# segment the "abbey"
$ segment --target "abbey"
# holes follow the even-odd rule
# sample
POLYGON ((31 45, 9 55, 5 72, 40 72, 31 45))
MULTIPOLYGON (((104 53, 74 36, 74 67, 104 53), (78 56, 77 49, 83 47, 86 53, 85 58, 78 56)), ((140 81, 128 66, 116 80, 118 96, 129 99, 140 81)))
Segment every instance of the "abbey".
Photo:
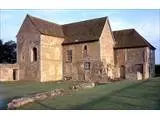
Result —
POLYGON ((129 29, 116 31, 112 31, 110 25, 108 17, 98 18, 84 21, 61 25, 34 17, 29 15, 27 15, 17 35, 17 63, 14 65, 0 65, 0 71, 1 75, 0 80, 6 81, 9 80, 28 80, 45 82, 48 81, 69 80, 86 80, 90 81, 92 80, 123 79, 137 79, 139 80, 148 78, 154 76, 155 52, 155 48, 148 42, 134 29, 129 29))

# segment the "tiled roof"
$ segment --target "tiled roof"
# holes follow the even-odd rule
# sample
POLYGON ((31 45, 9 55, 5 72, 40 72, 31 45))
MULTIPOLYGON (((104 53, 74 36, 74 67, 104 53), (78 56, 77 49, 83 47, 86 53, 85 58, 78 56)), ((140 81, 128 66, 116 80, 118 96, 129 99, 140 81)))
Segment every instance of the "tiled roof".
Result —
POLYGON ((148 42, 134 29, 127 29, 125 30, 113 31, 113 34, 116 41, 115 48, 128 48, 139 47, 143 47, 147 46, 153 49, 155 49, 155 47, 154 47, 148 42))
POLYGON ((55 23, 40 19, 39 18, 28 15, 27 15, 32 23, 35 27, 37 30, 38 31, 42 34, 53 36, 58 37, 64 37, 63 31, 61 25, 59 25, 55 23))
POLYGON ((104 27, 104 25, 106 21, 107 17, 105 17, 94 19, 78 22, 72 23, 70 24, 60 25, 47 21, 40 19, 39 18, 28 15, 27 15, 30 19, 32 23, 38 31, 42 34, 58 37, 64 37, 64 40, 63 45, 69 44, 73 44, 86 42, 90 42, 99 40, 99 38, 101 34, 104 27))
POLYGON ((63 25, 64 38, 65 38, 63 45, 64 44, 70 44, 77 43, 88 42, 95 41, 99 40, 100 37, 106 21, 107 17, 103 17, 101 18, 93 19, 79 22, 63 25))
MULTIPOLYGON (((62 37, 64 38, 64 42, 61 44, 65 45, 72 44, 76 44, 80 43, 89 42, 98 41, 100 37, 106 21, 107 19, 107 17, 98 18, 84 21, 67 24, 63 25, 59 25, 55 23, 40 19, 39 18, 28 15, 27 15, 32 23, 38 31, 42 34, 49 35, 49 36, 62 37)), ((123 48, 142 47, 149 46, 150 48, 155 49, 152 45, 148 42, 134 29, 127 29, 125 30, 113 31, 113 34, 116 42, 115 47, 116 48, 123 48)))

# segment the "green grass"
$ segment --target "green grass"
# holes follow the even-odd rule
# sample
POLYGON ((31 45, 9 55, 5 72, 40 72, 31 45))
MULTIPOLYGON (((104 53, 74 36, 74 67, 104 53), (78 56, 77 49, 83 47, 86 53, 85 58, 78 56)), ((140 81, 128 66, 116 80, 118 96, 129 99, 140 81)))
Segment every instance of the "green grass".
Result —
MULTIPOLYGON (((46 100, 28 104, 18 109, 32 109, 36 110, 41 109, 81 109, 85 110, 92 109, 100 109, 98 110, 109 109, 114 110, 118 109, 122 110, 139 109, 160 109, 160 77, 158 78, 154 78, 146 81, 128 80, 113 83, 104 85, 96 86, 95 88, 91 89, 87 89, 76 92, 70 95, 60 96, 53 99, 46 99, 46 100)), ((71 84, 65 83, 61 84, 51 83, 30 83, 26 82, 26 84, 22 83, 15 83, 9 84, 11 83, 2 84, 6 86, 7 93, 8 93, 7 97, 15 96, 19 96, 20 95, 33 93, 39 91, 44 91, 49 90, 52 88, 69 88, 67 87, 71 84)))
POLYGON ((52 89, 61 88, 68 88, 69 84, 68 83, 66 84, 64 83, 58 84, 54 82, 43 83, 37 82, 28 82, 18 81, 16 82, 8 82, 0 83, 0 86, 4 88, 3 89, 1 88, 3 90, 0 90, 0 96, 1 96, 6 99, 18 96, 25 96, 39 92, 43 92, 48 91, 52 89))
POLYGON ((60 96, 54 99, 49 99, 35 103, 26 105, 20 108, 21 109, 82 109, 86 110, 91 109, 113 109, 111 110, 118 109, 160 109, 160 78, 155 78, 157 79, 151 79, 147 81, 123 81, 104 85, 98 86, 92 89, 84 90, 77 92, 73 93, 72 95, 64 96, 60 96))
POLYGON ((7 105, 7 101, 8 103, 11 99, 16 98, 22 97, 24 96, 28 96, 36 93, 49 91, 53 89, 60 88, 61 88, 67 89, 71 84, 71 82, 61 83, 57 84, 59 83, 52 82, 42 83, 38 82, 24 81, 15 81, 13 82, 0 82, 0 109, 6 109, 7 105))

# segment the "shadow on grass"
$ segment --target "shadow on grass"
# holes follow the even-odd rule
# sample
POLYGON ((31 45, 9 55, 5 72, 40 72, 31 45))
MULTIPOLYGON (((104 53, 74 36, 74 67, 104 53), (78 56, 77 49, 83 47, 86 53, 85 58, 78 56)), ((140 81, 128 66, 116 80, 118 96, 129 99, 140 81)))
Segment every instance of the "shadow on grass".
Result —
MULTIPOLYGON (((110 97, 127 89, 135 88, 135 87, 139 86, 143 83, 147 81, 143 81, 143 82, 128 86, 124 88, 114 91, 109 94, 97 99, 95 99, 89 102, 78 106, 74 106, 66 108, 63 109, 68 110, 81 110, 86 109, 84 110, 91 109, 90 106, 91 106, 98 103, 105 101, 110 99, 110 97)), ((54 107, 49 106, 51 105, 47 105, 38 101, 35 102, 35 103, 40 105, 44 107, 45 109, 54 110, 59 110, 54 107)), ((121 104, 125 104, 123 101, 121 104)), ((128 105, 130 105, 129 103, 128 105)))
MULTIPOLYGON (((97 99, 95 99, 87 103, 80 105, 71 107, 68 109, 79 110, 86 110, 93 109, 91 108, 93 105, 97 105, 95 104, 100 103, 108 100, 113 96, 114 96, 118 93, 122 92, 128 89, 133 89, 131 88, 137 89, 135 88, 146 82, 149 82, 147 81, 141 81, 143 82, 132 85, 126 87, 121 89, 117 90, 114 91, 109 94, 97 99)), ((130 105, 134 106, 132 104, 121 102, 118 103, 122 104, 120 103, 128 105, 132 106, 130 105)), ((112 102, 111 100, 110 102, 112 102)), ((113 102, 115 102, 114 100, 113 102)))
MULTIPOLYGON (((88 110, 93 108, 91 107, 100 103, 106 102, 107 104, 107 102, 112 104, 112 103, 113 101, 113 104, 117 105, 119 104, 123 104, 121 105, 123 109, 128 108, 126 107, 125 106, 125 105, 131 107, 128 109, 134 109, 134 106, 134 105, 129 103, 125 103, 125 101, 117 101, 119 100, 115 101, 117 100, 111 101, 113 100, 109 98, 113 97, 111 96, 116 96, 117 94, 126 91, 124 90, 132 89, 136 89, 136 87, 140 86, 144 83, 149 82, 158 82, 156 81, 142 81, 142 82, 131 85, 128 86, 121 89, 117 90, 114 91, 109 94, 103 96, 97 99, 95 99, 91 101, 80 105, 68 107, 63 109, 81 110, 88 110), (123 106, 124 104, 124 108, 123 106)), ((40 105, 49 110, 57 110, 57 108, 51 106, 41 102, 42 101, 36 101, 35 103, 40 105)), ((158 99, 156 106, 153 106, 153 109, 160 109, 160 99, 158 99)), ((140 108, 144 109, 145 107, 145 109, 148 108, 142 105, 138 106, 139 105, 135 105, 135 107, 139 108, 137 109, 142 109, 140 108)), ((112 108, 112 105, 107 109, 116 109, 118 107, 114 106, 114 108, 112 108)), ((147 85, 146 86, 147 88, 147 85)))
POLYGON ((36 103, 44 107, 45 108, 47 108, 49 110, 56 110, 56 108, 50 106, 37 101, 34 103, 36 103))

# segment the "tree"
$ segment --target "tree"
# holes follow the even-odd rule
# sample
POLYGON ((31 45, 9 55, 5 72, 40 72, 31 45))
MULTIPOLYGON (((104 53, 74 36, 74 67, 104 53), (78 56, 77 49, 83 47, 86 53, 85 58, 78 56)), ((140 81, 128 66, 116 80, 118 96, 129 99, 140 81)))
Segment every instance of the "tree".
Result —
POLYGON ((3 42, 1 38, 0 41, 0 48, 3 44, 3 42))
POLYGON ((1 38, 0 40, 0 63, 2 63, 3 59, 3 42, 1 38))
POLYGON ((16 61, 16 45, 15 41, 9 40, 11 41, 5 42, 3 45, 3 41, 0 39, 0 63, 15 63, 16 61))

